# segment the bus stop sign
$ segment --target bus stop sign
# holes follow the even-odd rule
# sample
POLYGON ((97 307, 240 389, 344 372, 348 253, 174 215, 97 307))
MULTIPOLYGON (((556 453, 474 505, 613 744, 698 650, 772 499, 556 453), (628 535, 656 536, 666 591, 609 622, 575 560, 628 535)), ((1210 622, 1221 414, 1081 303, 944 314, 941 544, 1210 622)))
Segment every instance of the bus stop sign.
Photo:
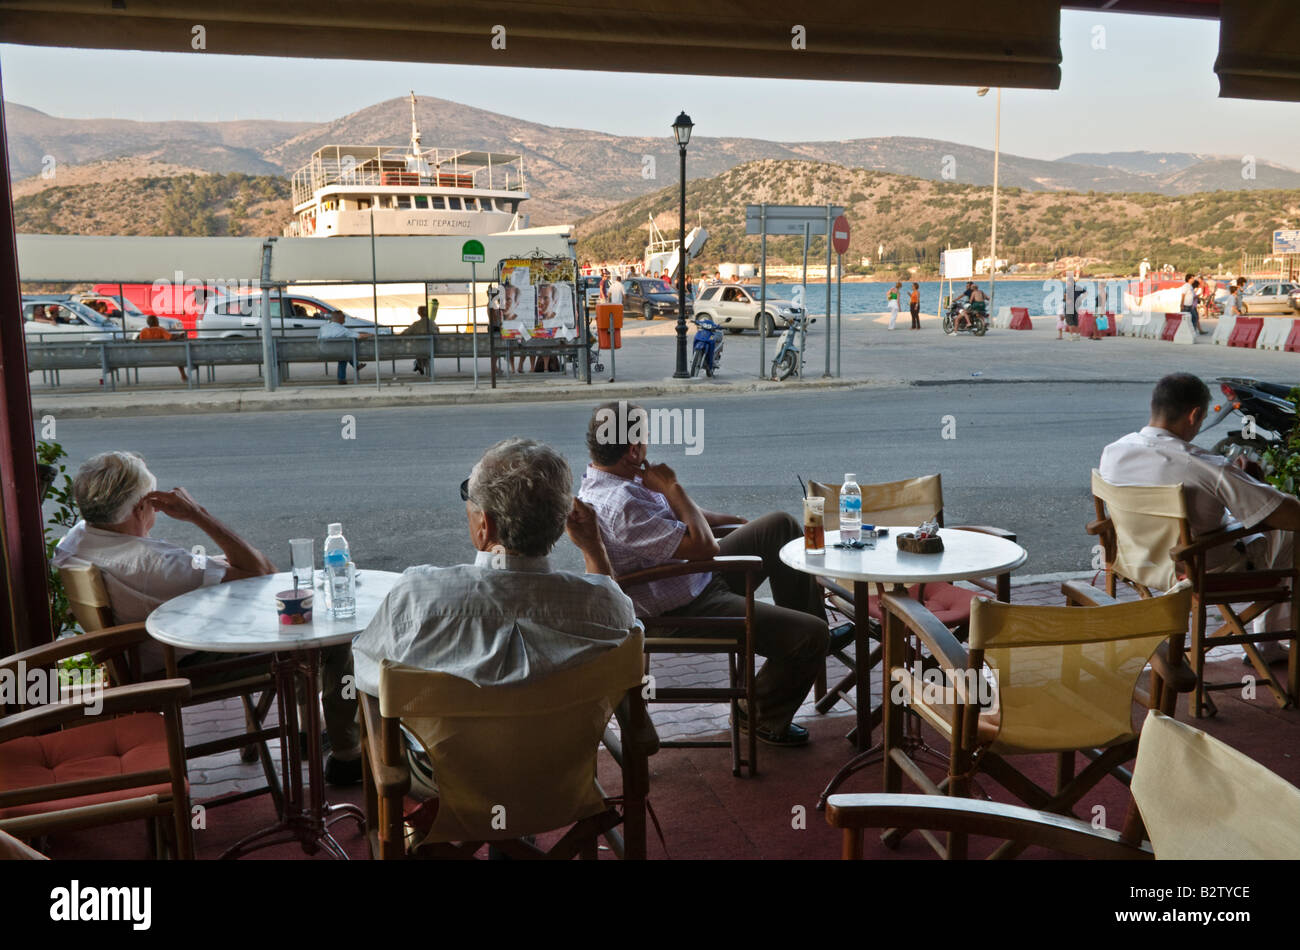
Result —
POLYGON ((483 245, 480 241, 471 239, 465 242, 462 248, 462 262, 469 263, 485 263, 485 250, 483 245))

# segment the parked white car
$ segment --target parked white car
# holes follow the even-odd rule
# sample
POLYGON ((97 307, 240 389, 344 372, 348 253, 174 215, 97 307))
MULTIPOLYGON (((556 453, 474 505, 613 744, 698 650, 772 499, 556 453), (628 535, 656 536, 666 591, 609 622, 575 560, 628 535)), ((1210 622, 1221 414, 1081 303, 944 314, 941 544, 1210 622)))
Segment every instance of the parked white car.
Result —
POLYGON ((747 329, 764 330, 769 337, 775 336, 779 327, 783 328, 804 311, 789 300, 767 296, 766 311, 760 320, 760 286, 748 284, 719 284, 704 288, 695 300, 693 311, 695 316, 708 316, 721 327, 737 335, 747 329))
POLYGON ((96 312, 76 302, 49 297, 23 297, 24 335, 32 342, 92 342, 109 341, 123 338, 121 329, 96 312))
MULTIPOLYGON (((196 325, 200 338, 236 338, 259 336, 261 329, 262 294, 239 296, 215 295, 205 300, 204 313, 196 325)), ((322 300, 302 295, 272 292, 270 301, 272 332, 277 336, 315 338, 322 327, 338 310, 322 300)), ((344 325, 366 332, 375 332, 375 324, 346 314, 344 325)), ((377 332, 391 335, 392 327, 380 327, 377 332)))
POLYGON ((1292 294, 1300 291, 1300 286, 1292 282, 1284 281, 1259 281, 1248 284, 1244 289, 1242 301, 1246 304, 1247 316, 1290 315, 1294 312, 1292 301, 1292 294))
MULTIPOLYGON (((103 303, 107 312, 101 315, 107 316, 117 329, 121 329, 122 319, 120 314, 121 308, 117 297, 109 295, 90 293, 72 295, 69 299, 94 310, 97 303, 103 303)), ((125 299, 126 329, 138 333, 147 326, 147 316, 129 299, 125 299)), ((174 317, 158 316, 157 319, 160 327, 174 334, 185 333, 185 327, 182 321, 174 317)))

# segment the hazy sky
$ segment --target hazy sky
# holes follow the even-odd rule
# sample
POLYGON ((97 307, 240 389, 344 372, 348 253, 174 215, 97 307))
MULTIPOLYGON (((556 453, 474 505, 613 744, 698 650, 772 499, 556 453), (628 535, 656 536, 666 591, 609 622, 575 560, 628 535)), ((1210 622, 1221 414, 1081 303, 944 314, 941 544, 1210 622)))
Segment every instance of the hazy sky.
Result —
MULTIPOLYGON (((180 119, 266 118, 325 121, 413 90, 549 125, 596 129, 610 133, 671 136, 670 125, 680 108, 690 113, 699 135, 746 136, 783 141, 842 139, 888 135, 918 136, 992 147, 993 98, 977 99, 971 88, 622 74, 569 71, 222 56, 216 52, 160 53, 50 49, 0 45, 5 98, 57 116, 180 119)), ((1005 90, 1003 100, 1002 149, 1011 153, 1048 159, 1079 151, 1187 151, 1238 156, 1244 153, 1300 169, 1300 104, 1220 99, 1213 64, 1217 51, 1218 22, 1064 11, 1062 17, 1063 80, 1059 91, 1005 90)))

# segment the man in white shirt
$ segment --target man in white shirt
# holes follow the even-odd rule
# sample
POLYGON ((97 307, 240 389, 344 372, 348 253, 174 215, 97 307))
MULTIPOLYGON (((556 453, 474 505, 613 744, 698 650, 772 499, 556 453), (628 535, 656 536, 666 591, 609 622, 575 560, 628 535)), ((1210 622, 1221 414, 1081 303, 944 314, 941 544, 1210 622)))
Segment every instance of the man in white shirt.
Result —
MULTIPOLYGON (((445 567, 427 565, 408 568, 392 588, 367 628, 354 639, 352 647, 358 688, 372 695, 378 694, 380 665, 384 659, 462 678, 483 687, 519 683, 582 664, 619 645, 639 627, 631 600, 616 584, 592 510, 572 496, 572 474, 562 455, 543 443, 516 438, 497 443, 485 453, 461 487, 471 540, 478 553, 474 563, 445 567), (585 557, 585 575, 553 570, 547 555, 565 531, 585 557)), ((415 792, 424 798, 435 793, 426 757, 415 738, 406 736, 415 792)))
MULTIPOLYGON (((200 505, 184 488, 157 492, 156 479, 138 454, 113 450, 93 457, 82 464, 73 482, 73 494, 82 518, 57 545, 52 560, 55 566, 91 564, 98 568, 107 590, 114 619, 119 624, 141 622, 162 603, 203 586, 274 573, 275 568, 268 558, 200 505), (197 526, 223 553, 208 556, 150 536, 158 512, 197 526)), ((322 649, 322 688, 327 729, 333 750, 326 771, 333 784, 352 784, 360 779, 360 751, 355 698, 346 698, 344 678, 350 671, 350 652, 345 647, 322 649)), ((141 668, 145 674, 157 673, 166 665, 161 645, 150 641, 140 647, 141 668)), ((178 667, 184 667, 230 657, 226 654, 178 651, 178 667)))
POLYGON ((1193 329, 1196 333, 1209 332, 1200 330, 1197 306, 1197 283, 1193 274, 1189 273, 1185 275, 1185 282, 1181 290, 1181 310, 1190 317, 1193 329))
MULTIPOLYGON (((1197 537, 1238 523, 1264 531, 1243 539, 1233 549, 1217 548, 1209 552, 1209 569, 1218 572, 1291 567, 1295 531, 1300 530, 1300 499, 1264 484, 1259 467, 1242 458, 1232 461, 1191 444, 1205 419, 1211 396, 1204 382, 1194 375, 1182 373, 1167 375, 1158 382, 1152 395, 1149 425, 1104 447, 1099 467, 1102 478, 1114 485, 1184 485, 1190 530, 1197 537)), ((1266 629, 1285 629, 1289 620, 1289 604, 1270 609, 1265 620, 1266 629)))
MULTIPOLYGON (((323 324, 318 334, 318 340, 322 342, 329 340, 366 340, 372 338, 373 334, 355 329, 345 325, 345 315, 340 311, 334 311, 331 315, 329 320, 323 324)), ((337 380, 340 385, 346 384, 347 378, 347 367, 351 362, 355 367, 357 375, 365 367, 365 363, 356 362, 354 357, 337 362, 337 380)))
POLYGON ((610 286, 609 295, 609 303, 622 305, 624 300, 625 288, 624 282, 621 274, 616 274, 610 286))

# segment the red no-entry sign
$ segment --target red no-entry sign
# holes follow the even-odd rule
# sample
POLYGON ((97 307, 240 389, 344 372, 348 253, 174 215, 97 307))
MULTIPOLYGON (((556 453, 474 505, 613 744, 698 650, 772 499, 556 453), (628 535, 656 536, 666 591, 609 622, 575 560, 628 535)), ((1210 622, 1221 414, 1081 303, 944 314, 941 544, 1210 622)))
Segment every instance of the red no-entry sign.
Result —
POLYGON ((845 215, 841 214, 834 221, 832 227, 832 244, 837 254, 843 254, 848 251, 850 238, 850 228, 849 223, 845 215))

